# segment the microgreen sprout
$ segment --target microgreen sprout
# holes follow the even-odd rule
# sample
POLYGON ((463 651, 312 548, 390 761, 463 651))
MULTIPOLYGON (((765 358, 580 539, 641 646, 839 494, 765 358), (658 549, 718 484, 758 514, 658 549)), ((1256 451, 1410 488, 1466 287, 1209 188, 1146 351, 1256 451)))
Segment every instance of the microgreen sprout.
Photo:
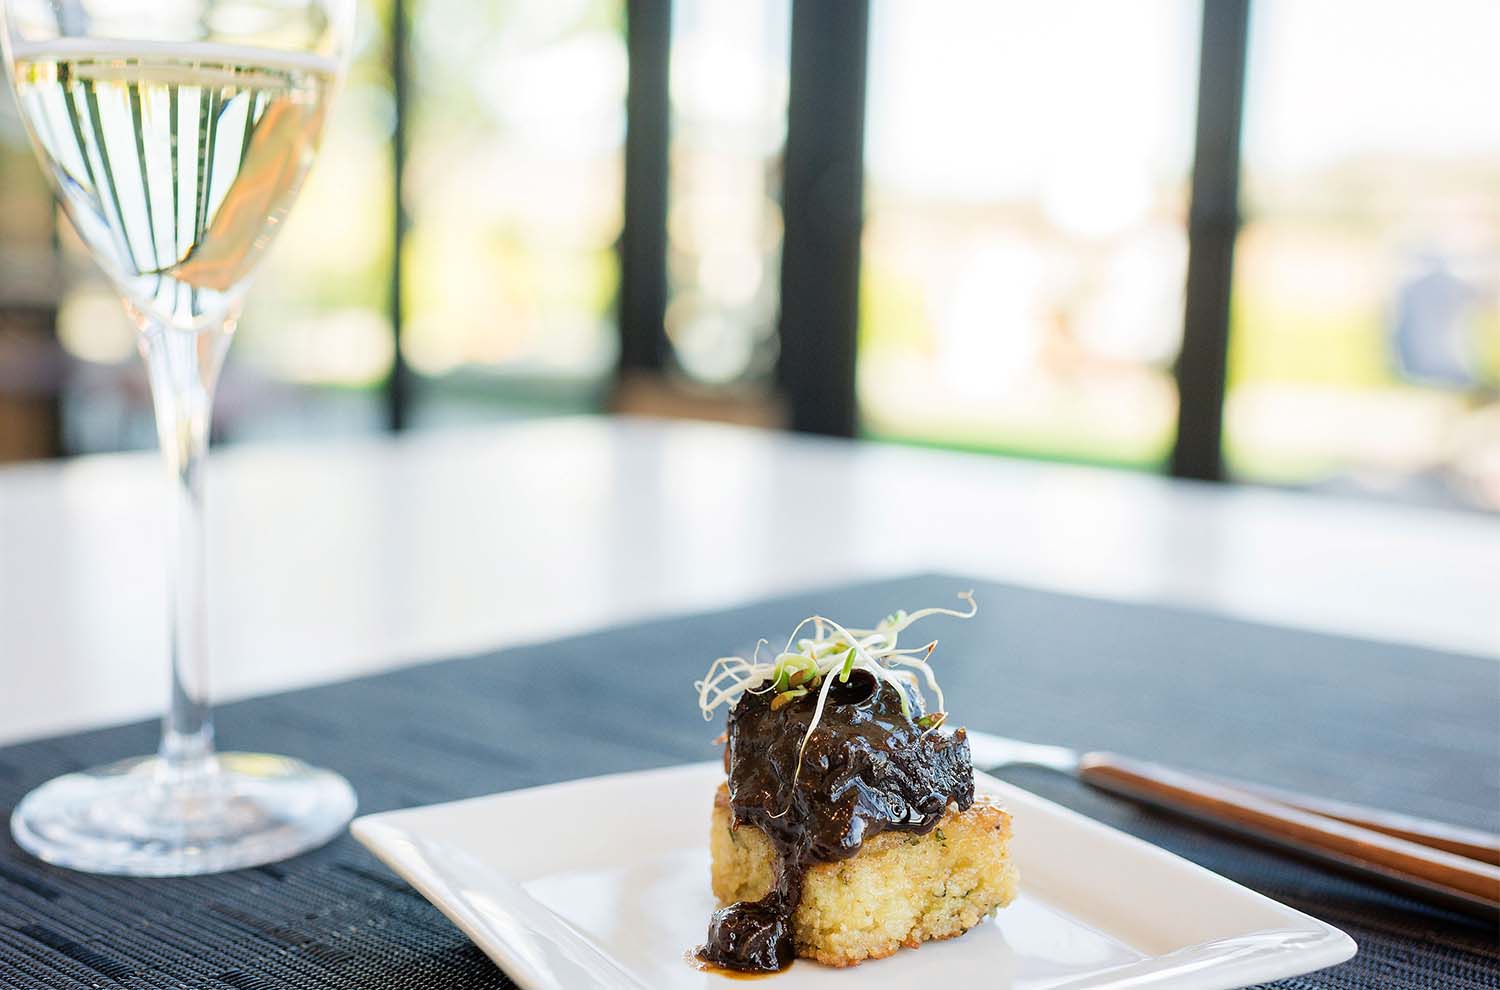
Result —
POLYGON ((771 705, 773 711, 816 691, 817 701, 813 717, 803 738, 793 785, 800 774, 801 756, 819 723, 833 682, 846 683, 854 669, 862 669, 896 689, 904 714, 911 715, 908 688, 920 692, 923 683, 933 692, 937 709, 917 720, 924 732, 936 730, 946 718, 942 691, 928 661, 937 644, 936 640, 917 648, 898 647, 899 634, 924 617, 943 615, 965 619, 977 614, 977 605, 970 591, 957 596, 968 605, 965 611, 938 607, 891 613, 872 629, 851 629, 823 616, 810 616, 793 630, 783 651, 770 661, 760 661, 760 649, 768 643, 760 640, 750 658, 724 657, 715 660, 702 680, 695 682, 702 714, 709 721, 720 706, 732 706, 745 693, 775 693, 771 705), (811 637, 797 638, 811 625, 811 637))
POLYGON ((946 721, 947 713, 942 711, 937 711, 920 716, 916 721, 916 724, 925 731, 930 731, 938 728, 946 721))

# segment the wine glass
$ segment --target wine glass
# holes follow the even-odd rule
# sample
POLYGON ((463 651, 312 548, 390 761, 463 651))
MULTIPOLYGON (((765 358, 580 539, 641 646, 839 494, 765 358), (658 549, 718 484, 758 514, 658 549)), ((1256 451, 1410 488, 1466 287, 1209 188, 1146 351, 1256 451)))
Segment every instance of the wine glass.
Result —
POLYGON ((173 518, 170 530, 170 697, 158 753, 60 777, 29 793, 13 811, 11 829, 19 845, 46 861, 90 872, 158 876, 210 873, 278 860, 322 844, 342 829, 354 811, 355 795, 343 777, 284 756, 215 752, 209 705, 205 596, 203 472, 215 384, 256 265, 277 232, 311 163, 352 39, 353 0, 0 0, 0 42, 8 75, 39 158, 68 217, 122 297, 148 371, 160 444, 170 478, 173 518))

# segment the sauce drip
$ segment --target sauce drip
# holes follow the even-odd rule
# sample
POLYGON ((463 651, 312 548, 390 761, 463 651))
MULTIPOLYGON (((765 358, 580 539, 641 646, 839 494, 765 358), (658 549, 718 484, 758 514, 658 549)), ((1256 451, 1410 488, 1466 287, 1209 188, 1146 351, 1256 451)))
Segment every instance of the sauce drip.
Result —
POLYGON ((917 692, 909 693, 910 714, 903 713, 899 689, 858 668, 846 684, 834 683, 819 725, 803 752, 800 775, 796 774, 799 751, 817 704, 815 692, 772 711, 773 693, 744 693, 729 714, 726 756, 730 802, 735 824, 761 828, 777 853, 775 880, 765 898, 728 905, 714 913, 700 959, 724 968, 755 972, 775 971, 789 965, 795 954, 790 920, 799 903, 804 875, 811 865, 855 856, 865 840, 887 829, 925 834, 939 822, 950 802, 966 811, 973 802, 973 774, 968 742, 962 729, 949 736, 923 730, 913 721, 923 713, 917 692))

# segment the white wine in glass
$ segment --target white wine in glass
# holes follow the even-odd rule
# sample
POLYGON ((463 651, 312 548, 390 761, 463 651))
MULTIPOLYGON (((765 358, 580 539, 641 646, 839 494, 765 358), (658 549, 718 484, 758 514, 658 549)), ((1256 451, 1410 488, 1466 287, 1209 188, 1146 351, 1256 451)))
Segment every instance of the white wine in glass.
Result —
POLYGON ((87 42, 15 47, 13 72, 18 103, 81 235, 121 286, 127 299, 152 318, 181 328, 219 320, 254 269, 255 263, 293 200, 315 152, 338 64, 328 60, 206 45, 148 47, 87 42))
POLYGON ((341 830, 354 811, 354 794, 342 777, 287 757, 215 751, 208 699, 202 476, 215 383, 256 264, 277 233, 312 162, 349 43, 353 0, 0 0, 0 44, 22 116, 66 214, 116 288, 138 329, 174 503, 170 534, 170 696, 159 753, 57 778, 27 795, 12 813, 11 829, 19 845, 48 862, 92 872, 161 876, 217 872, 281 859, 321 844, 341 830))

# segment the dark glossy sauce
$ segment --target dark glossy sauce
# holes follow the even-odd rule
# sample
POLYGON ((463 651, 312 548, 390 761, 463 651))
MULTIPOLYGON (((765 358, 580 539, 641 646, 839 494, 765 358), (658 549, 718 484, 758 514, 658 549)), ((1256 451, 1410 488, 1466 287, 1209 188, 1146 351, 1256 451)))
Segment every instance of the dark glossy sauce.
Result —
POLYGON ((693 968, 698 971, 712 974, 722 978, 740 981, 754 981, 768 978, 782 971, 750 971, 730 969, 707 961, 700 955, 698 950, 690 950, 684 954, 685 961, 693 968))
POLYGON ((853 857, 866 839, 888 829, 924 833, 935 826, 951 801, 965 811, 973 801, 973 773, 967 741, 962 729, 950 736, 921 730, 913 720, 921 714, 920 701, 912 697, 911 715, 903 714, 898 690, 857 669, 846 684, 834 684, 819 726, 806 747, 795 788, 793 784, 800 746, 817 704, 813 693, 772 712, 772 694, 744 694, 729 715, 726 759, 734 824, 762 828, 778 855, 772 890, 759 901, 734 903, 714 913, 700 959, 712 964, 739 971, 764 972, 782 969, 794 959, 791 918, 800 900, 803 878, 809 865, 853 857))

